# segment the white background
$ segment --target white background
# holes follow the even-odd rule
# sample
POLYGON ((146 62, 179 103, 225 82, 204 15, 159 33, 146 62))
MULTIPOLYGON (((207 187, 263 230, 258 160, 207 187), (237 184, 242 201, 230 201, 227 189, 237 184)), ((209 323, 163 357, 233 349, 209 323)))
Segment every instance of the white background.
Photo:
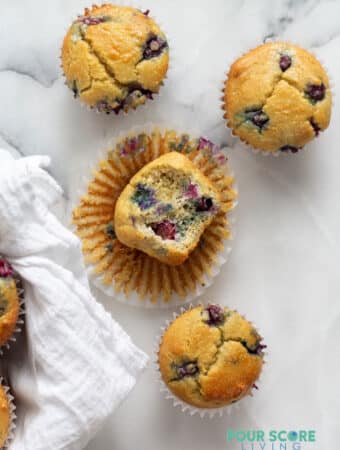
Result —
MULTIPOLYGON (((142 108, 127 117, 107 117, 82 109, 64 85, 58 59, 62 38, 69 24, 86 4, 78 0, 3 0, 1 6, 0 37, 0 144, 22 155, 46 153, 53 157, 52 173, 65 189, 65 212, 69 209, 79 178, 109 138, 132 126, 149 122, 170 123, 182 129, 195 129, 219 143, 230 145, 229 155, 239 188, 238 220, 231 258, 204 298, 236 308, 260 327, 269 351, 259 390, 254 397, 244 400, 232 415, 210 421, 184 415, 160 394, 151 369, 146 370, 133 392, 90 445, 87 450, 129 450, 143 448, 150 450, 208 450, 236 449, 241 447, 226 443, 226 429, 316 429, 318 444, 302 447, 318 450, 337 450, 336 432, 339 428, 340 308, 339 250, 340 210, 340 150, 339 105, 336 94, 331 127, 298 155, 284 155, 278 158, 256 155, 242 149, 226 130, 219 107, 219 90, 228 66, 237 55, 261 43, 266 36, 290 40, 313 50, 325 64, 332 78, 335 95, 340 89, 340 1, 297 1, 154 0, 141 4, 142 9, 150 9, 168 34, 171 47, 171 71, 160 96, 146 108, 142 108)), ((136 343, 151 356, 154 339, 165 319, 171 316, 172 310, 148 310, 119 304, 95 290, 97 296, 131 335, 136 343)))

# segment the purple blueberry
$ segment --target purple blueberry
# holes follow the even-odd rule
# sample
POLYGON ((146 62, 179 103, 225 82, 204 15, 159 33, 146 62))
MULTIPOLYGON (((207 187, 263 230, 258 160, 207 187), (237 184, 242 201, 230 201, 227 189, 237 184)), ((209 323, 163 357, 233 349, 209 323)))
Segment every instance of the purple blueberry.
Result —
POLYGON ((199 369, 196 362, 188 362, 176 367, 176 369, 177 373, 179 377, 179 378, 183 378, 187 376, 192 376, 196 375, 199 371, 199 369))
POLYGON ((245 111, 245 115, 246 119, 250 121, 257 127, 261 130, 269 121, 269 118, 265 112, 261 109, 250 109, 245 111))
POLYGON ((268 346, 260 343, 259 343, 256 348, 255 351, 258 355, 262 355, 264 349, 265 350, 267 347, 268 346))
POLYGON ((152 35, 147 41, 144 47, 143 54, 143 59, 147 60, 160 55, 163 50, 168 46, 167 42, 162 38, 159 36, 152 35))
POLYGON ((326 89, 325 85, 322 83, 319 85, 311 84, 307 84, 305 91, 305 93, 310 99, 313 103, 323 100, 325 96, 326 89))
POLYGON ((289 145, 286 145, 282 146, 279 150, 283 152, 286 152, 291 151, 293 153, 297 153, 301 148, 302 147, 297 147, 289 145))
POLYGON ((205 309, 203 313, 204 318, 206 323, 210 325, 216 326, 221 324, 223 323, 225 318, 224 309, 220 306, 216 304, 209 304, 205 309))
POLYGON ((291 65, 292 61, 290 56, 285 54, 281 55, 279 63, 280 67, 283 72, 287 70, 291 65))
POLYGON ((176 224, 168 220, 164 220, 164 221, 156 223, 151 224, 151 227, 155 234, 159 236, 164 240, 166 239, 170 240, 174 240, 176 235, 176 224))
POLYGON ((196 200, 195 204, 195 208, 197 212, 207 212, 211 210, 213 206, 213 201, 210 197, 206 197, 204 196, 196 200))
POLYGON ((310 121, 310 123, 314 131, 316 137, 317 135, 318 137, 320 130, 321 132, 321 129, 317 123, 315 122, 313 118, 310 121))
POLYGON ((12 267, 6 260, 1 258, 0 261, 0 278, 14 277, 14 271, 12 267))

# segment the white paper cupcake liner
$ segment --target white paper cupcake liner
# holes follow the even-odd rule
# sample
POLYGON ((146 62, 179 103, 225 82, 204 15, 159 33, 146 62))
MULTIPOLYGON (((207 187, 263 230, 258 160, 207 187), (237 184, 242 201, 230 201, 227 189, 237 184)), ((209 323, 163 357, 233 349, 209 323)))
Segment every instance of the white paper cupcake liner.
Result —
POLYGON ((22 328, 24 323, 25 312, 24 297, 24 290, 22 284, 22 282, 17 273, 14 273, 14 279, 16 284, 19 300, 19 310, 18 317, 15 328, 11 336, 0 348, 0 357, 4 354, 16 340, 18 335, 22 332, 22 328))
MULTIPOLYGON (((74 98, 83 109, 104 116, 108 115, 112 117, 123 117, 140 113, 150 107, 153 101, 159 101, 163 93, 164 86, 173 73, 174 67, 176 67, 176 55, 175 46, 173 46, 171 37, 163 21, 159 21, 153 14, 152 8, 152 4, 147 7, 141 5, 140 1, 136 0, 116 0, 118 1, 110 2, 117 6, 129 6, 137 9, 143 12, 149 11, 148 16, 154 20, 166 37, 168 45, 169 59, 167 71, 163 79, 158 92, 153 93, 153 99, 146 99, 145 103, 137 106, 136 108, 130 108, 126 111, 121 109, 118 113, 111 112, 107 113, 99 111, 96 107, 91 107, 78 98, 74 98)), ((72 91, 69 89, 65 74, 63 70, 61 54, 61 48, 59 57, 61 72, 65 85, 72 96, 72 91)), ((70 26, 75 19, 75 17, 71 17, 65 28, 63 37, 65 36, 70 26)), ((103 1, 96 5, 100 6, 111 3, 107 1, 103 1)), ((88 6, 90 8, 90 2, 88 6)))
MULTIPOLYGON (((314 142, 317 137, 316 135, 315 137, 296 152, 292 152, 291 150, 285 151, 268 151, 254 148, 252 145, 242 140, 234 131, 227 123, 227 119, 222 116, 226 127, 229 131, 232 137, 237 139, 238 146, 245 150, 250 151, 254 154, 260 154, 264 156, 270 155, 275 157, 299 154, 307 150, 309 145, 314 142)), ((226 74, 221 83, 221 87, 219 93, 220 96, 219 101, 220 108, 223 112, 223 115, 227 113, 227 109, 224 103, 224 96, 225 88, 228 78, 231 66, 239 58, 244 56, 249 52, 255 49, 259 46, 271 42, 284 42, 290 45, 295 45, 306 48, 302 45, 297 44, 285 39, 279 39, 279 37, 274 36, 264 40, 262 44, 260 43, 256 46, 248 49, 235 58, 227 64, 226 74)), ((328 76, 330 89, 332 97, 332 101, 331 106, 333 111, 335 103, 335 96, 334 81, 329 68, 325 62, 310 49, 305 49, 317 59, 322 66, 328 76)), ((326 128, 322 133, 327 132, 326 128)))
MULTIPOLYGON (((199 297, 207 288, 211 286, 216 276, 220 273, 222 265, 227 262, 232 249, 232 242, 234 238, 234 230, 233 226, 236 222, 234 210, 238 203, 237 197, 233 202, 233 209, 226 214, 231 235, 229 238, 224 240, 224 246, 222 250, 216 254, 217 258, 216 263, 211 265, 211 274, 205 274, 204 279, 202 284, 197 283, 195 293, 189 293, 184 299, 178 295, 174 293, 170 301, 166 302, 158 297, 157 301, 150 301, 150 294, 142 300, 136 292, 132 292, 128 295, 122 292, 116 292, 114 288, 114 283, 106 286, 103 282, 104 274, 97 275, 94 271, 94 265, 90 263, 86 263, 86 270, 88 277, 93 285, 106 295, 115 299, 122 303, 134 306, 149 308, 167 308, 185 304, 193 301, 199 297)), ((100 150, 96 156, 96 160, 89 163, 85 171, 86 175, 79 177, 79 181, 75 189, 76 195, 71 203, 72 205, 70 213, 80 204, 81 197, 86 194, 89 183, 93 178, 92 172, 94 168, 98 167, 99 162, 107 158, 107 154, 109 150, 115 148, 117 143, 129 135, 136 135, 142 133, 150 135, 155 128, 160 131, 162 135, 169 130, 175 131, 177 135, 187 134, 194 138, 201 135, 195 130, 179 130, 177 126, 149 123, 142 126, 138 126, 131 128, 127 131, 122 131, 115 137, 109 140, 105 150, 100 150)), ((228 175, 233 176, 229 163, 225 165, 225 170, 228 175)), ((219 150, 229 162, 226 155, 228 148, 224 147, 219 150)), ((237 190, 237 183, 233 182, 233 190, 237 190)), ((76 232, 76 226, 71 224, 72 231, 76 232)))
MULTIPOLYGON (((179 312, 173 312, 173 318, 165 321, 165 325, 161 327, 160 332, 155 338, 152 362, 156 381, 159 386, 160 391, 164 398, 171 401, 174 407, 179 407, 183 413, 189 414, 191 416, 198 415, 202 419, 206 417, 211 419, 217 416, 221 417, 225 415, 231 416, 235 411, 239 410, 241 406, 245 404, 249 401, 249 397, 253 397, 253 389, 259 390, 261 384, 262 370, 259 377, 256 381, 256 387, 252 387, 246 395, 234 403, 218 408, 198 408, 187 403, 175 396, 165 383, 159 369, 158 356, 161 342, 164 334, 168 327, 182 314, 198 306, 205 306, 201 303, 194 305, 191 304, 186 307, 181 307, 179 312)), ((263 359, 263 365, 266 364, 265 356, 267 355, 267 351, 262 351, 263 359)), ((250 323, 255 327, 257 331, 259 330, 254 323, 246 319, 250 323)))
POLYGON ((4 377, 0 377, 0 383, 5 392, 6 395, 9 403, 10 415, 10 425, 7 438, 1 450, 9 448, 14 436, 16 425, 16 417, 17 417, 15 413, 16 407, 14 403, 14 397, 10 394, 10 389, 6 384, 3 378, 4 377))

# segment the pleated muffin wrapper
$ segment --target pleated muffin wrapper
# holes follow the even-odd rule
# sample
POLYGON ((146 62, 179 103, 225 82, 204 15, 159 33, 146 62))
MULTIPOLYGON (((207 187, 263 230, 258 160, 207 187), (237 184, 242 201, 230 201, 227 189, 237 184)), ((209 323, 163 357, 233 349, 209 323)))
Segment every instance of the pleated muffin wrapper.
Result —
MULTIPOLYGON (((233 129, 228 125, 228 121, 226 117, 227 109, 224 100, 224 94, 230 71, 232 64, 241 57, 245 56, 249 52, 267 43, 274 42, 282 42, 290 45, 294 45, 303 48, 315 57, 322 66, 326 73, 329 81, 329 88, 331 92, 331 108, 334 109, 335 103, 335 96, 334 81, 329 68, 325 61, 317 55, 316 55, 314 51, 306 48, 298 43, 287 40, 286 39, 282 40, 277 37, 267 39, 255 46, 250 48, 243 52, 238 56, 228 62, 225 78, 221 82, 221 89, 219 92, 223 94, 220 97, 220 107, 223 112, 223 116, 222 117, 225 122, 226 127, 234 138, 237 138, 238 145, 243 149, 250 151, 254 154, 260 154, 267 157, 269 155, 277 157, 282 155, 285 156, 291 154, 295 155, 303 151, 308 150, 308 146, 317 139, 317 135, 310 141, 297 151, 288 150, 284 151, 277 150, 275 151, 268 151, 255 148, 249 143, 236 134, 235 134, 233 129)), ((323 132, 327 131, 326 128, 323 132)))
MULTIPOLYGON (((182 412, 192 416, 197 415, 201 418, 207 418, 211 419, 215 417, 221 417, 224 415, 230 416, 243 405, 249 401, 249 397, 253 397, 253 391, 260 389, 262 372, 256 382, 256 387, 252 387, 245 396, 235 402, 228 405, 216 408, 199 408, 188 404, 172 393, 164 381, 159 367, 158 358, 161 343, 165 332, 176 319, 184 313, 198 306, 206 307, 201 302, 197 305, 190 304, 186 307, 181 307, 179 312, 173 312, 173 318, 165 321, 165 325, 160 328, 160 332, 155 338, 153 359, 152 362, 156 381, 164 398, 171 401, 174 407, 179 407, 182 412)), ((262 351, 263 361, 263 365, 266 364, 265 356, 268 352, 262 351)), ((241 316, 251 323, 257 331, 259 330, 254 323, 249 321, 245 316, 241 316)))
MULTIPOLYGON (((82 108, 100 115, 122 116, 126 116, 129 114, 136 114, 140 111, 141 112, 150 106, 151 101, 158 99, 162 96, 163 87, 169 77, 170 79, 177 61, 176 52, 176 47, 171 45, 171 38, 166 27, 163 22, 159 21, 153 14, 152 9, 153 4, 149 4, 149 7, 142 5, 140 1, 134 0, 129 1, 127 0, 118 0, 113 2, 104 1, 97 6, 102 6, 111 3, 115 6, 123 6, 135 8, 154 20, 164 34, 168 44, 168 51, 169 55, 168 62, 168 69, 160 85, 159 91, 152 93, 151 98, 147 98, 144 104, 141 104, 135 107, 136 108, 131 107, 127 110, 122 109, 116 113, 113 111, 110 112, 100 111, 95 106, 91 106, 87 104, 79 98, 73 93, 73 96, 78 102, 82 108)), ((61 57, 62 47, 60 49, 60 66, 65 85, 72 96, 72 91, 68 85, 67 79, 63 70, 62 59, 61 57)), ((65 36, 69 28, 76 18, 72 16, 66 26, 64 32, 64 36, 65 36)), ((79 16, 83 16, 84 12, 77 15, 79 16)), ((92 7, 89 2, 88 8, 92 7)))
MULTIPOLYGON (((78 189, 78 198, 73 209, 73 229, 82 241, 88 275, 93 284, 107 295, 127 304, 146 307, 167 307, 186 303, 194 300, 211 284, 225 262, 231 250, 231 225, 234 221, 230 214, 236 205, 237 191, 233 188, 234 178, 227 167, 226 150, 214 145, 204 138, 192 138, 192 133, 175 131, 171 128, 149 124, 142 127, 135 127, 127 134, 123 133, 114 140, 109 147, 114 150, 100 153, 95 171, 89 170, 80 182, 78 189), (169 132, 178 152, 181 151, 195 163, 219 188, 222 193, 223 209, 204 232, 198 245, 185 262, 178 266, 171 266, 164 264, 140 251, 123 245, 115 238, 113 221, 115 201, 134 174, 146 164, 170 150, 164 143, 164 135, 169 132), (211 148, 208 154, 206 149, 198 149, 199 142, 206 142, 211 148), (189 141, 179 150, 183 140, 186 135, 189 141), (190 153, 185 152, 191 144, 193 149, 190 153), (142 144, 145 136, 148 145, 142 144)), ((167 134, 168 143, 171 137, 167 134)))
POLYGON ((24 296, 24 292, 23 283, 21 279, 15 271, 13 278, 16 284, 19 302, 19 309, 18 316, 15 327, 11 336, 0 348, 0 357, 9 350, 12 344, 16 342, 17 337, 22 331, 24 323, 25 311, 24 296))
POLYGON ((11 393, 10 388, 3 377, 0 377, 0 382, 1 386, 4 390, 9 404, 10 418, 10 425, 5 443, 4 444, 0 449, 1 450, 7 449, 10 448, 11 443, 14 437, 16 426, 16 408, 13 395, 11 393))

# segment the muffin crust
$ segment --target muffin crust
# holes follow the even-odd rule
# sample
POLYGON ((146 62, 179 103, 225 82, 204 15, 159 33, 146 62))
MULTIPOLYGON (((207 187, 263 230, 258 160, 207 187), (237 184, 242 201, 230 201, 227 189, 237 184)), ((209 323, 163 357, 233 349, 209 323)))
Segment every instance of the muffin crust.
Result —
POLYGON ((314 56, 302 48, 286 43, 275 42, 265 44, 254 49, 238 59, 231 66, 225 86, 224 95, 224 101, 225 117, 227 124, 240 139, 257 149, 271 152, 292 150, 293 154, 329 126, 332 100, 328 77, 322 66, 314 56))
POLYGON ((9 433, 11 421, 11 417, 9 401, 5 392, 4 388, 0 385, 0 448, 4 448, 3 447, 6 442, 9 433))
POLYGON ((4 345, 14 333, 19 313, 20 305, 16 283, 13 277, 14 273, 12 268, 6 260, 0 258, 0 346, 4 345))
POLYGON ((169 55, 166 37, 154 20, 148 16, 148 12, 144 13, 136 8, 106 4, 101 6, 94 5, 91 9, 85 9, 84 15, 75 20, 69 29, 64 39, 62 50, 62 65, 68 86, 73 91, 74 95, 89 106, 106 113, 124 111, 137 107, 158 92, 167 71, 169 55))
POLYGON ((209 305, 205 309, 199 306, 185 312, 174 321, 166 330, 161 341, 158 358, 160 371, 163 379, 173 394, 189 404, 199 408, 212 408, 221 407, 237 401, 249 393, 260 374, 263 363, 263 351, 264 347, 261 343, 262 338, 251 324, 238 313, 216 305, 209 305))

